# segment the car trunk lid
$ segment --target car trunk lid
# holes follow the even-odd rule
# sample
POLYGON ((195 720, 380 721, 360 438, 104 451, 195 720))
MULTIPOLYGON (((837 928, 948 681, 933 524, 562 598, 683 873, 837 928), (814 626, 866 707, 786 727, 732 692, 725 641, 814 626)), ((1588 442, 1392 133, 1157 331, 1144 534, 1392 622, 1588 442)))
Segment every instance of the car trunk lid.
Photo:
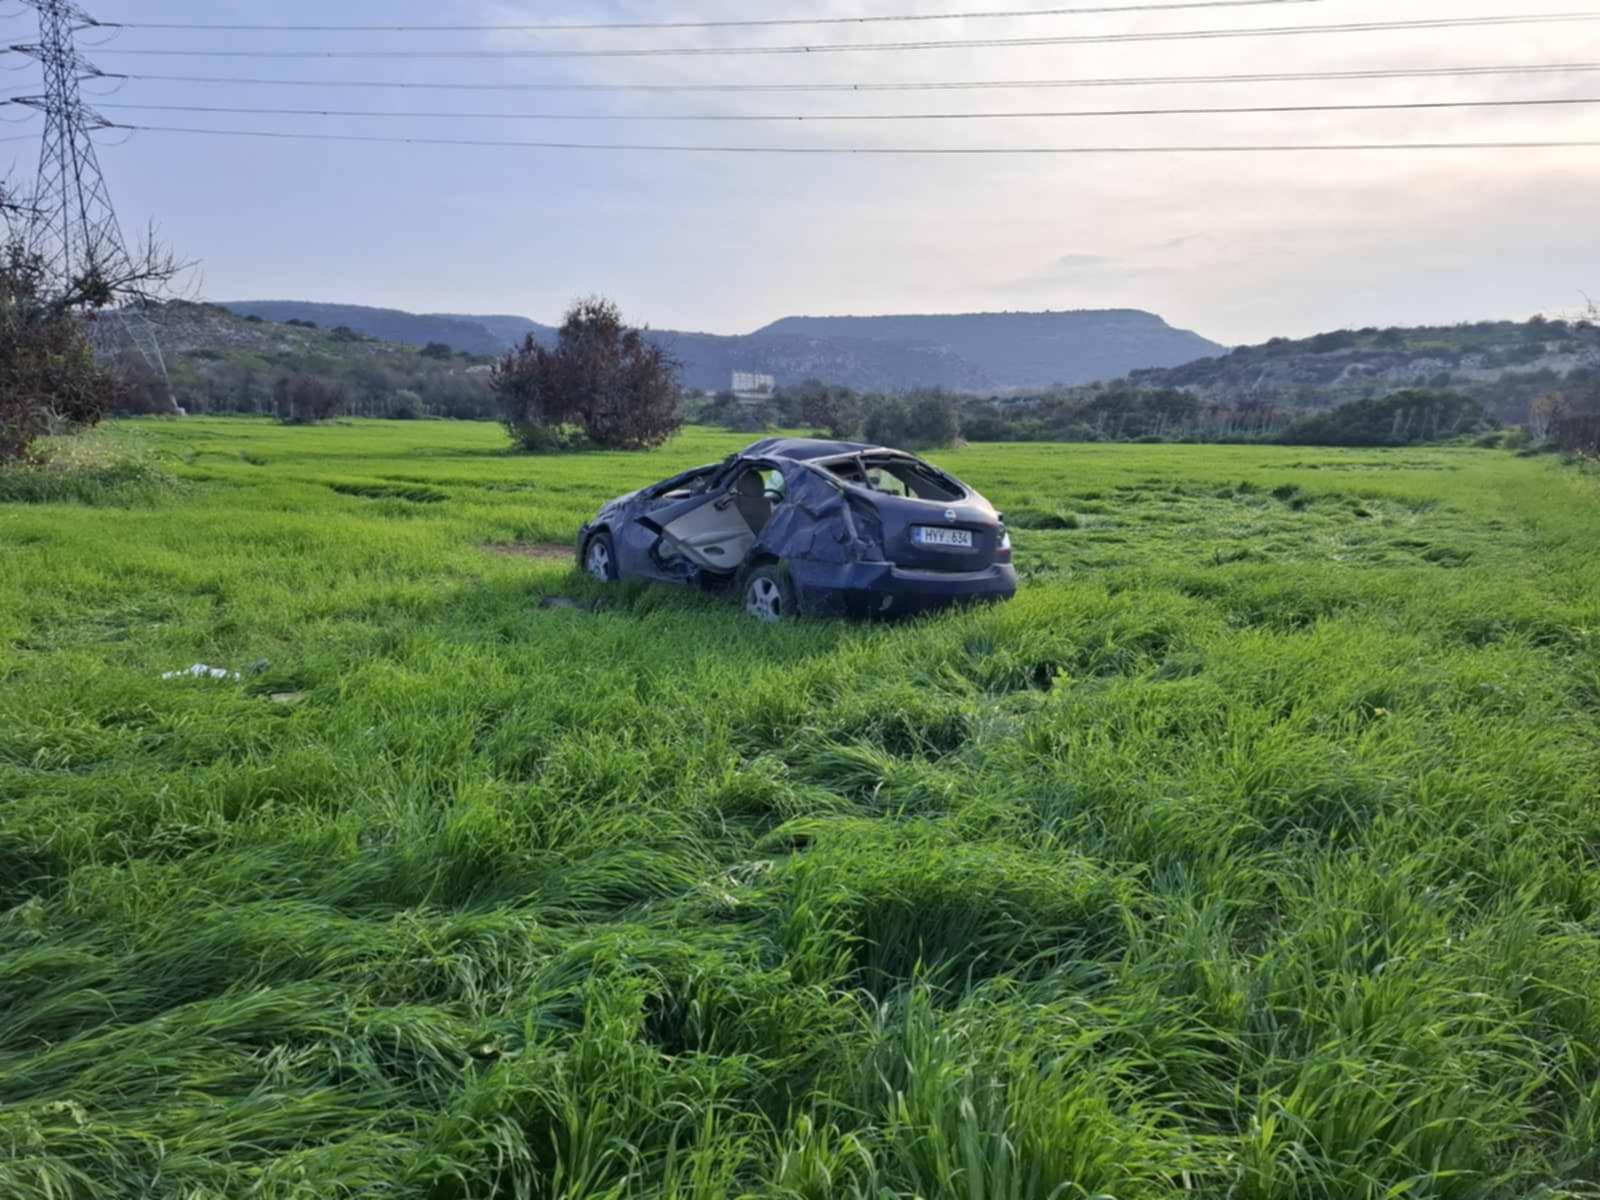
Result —
POLYGON ((886 560, 909 569, 948 572, 966 572, 984 570, 997 562, 1005 529, 997 514, 985 503, 971 501, 943 502, 874 494, 871 502, 881 525, 881 539, 886 560))

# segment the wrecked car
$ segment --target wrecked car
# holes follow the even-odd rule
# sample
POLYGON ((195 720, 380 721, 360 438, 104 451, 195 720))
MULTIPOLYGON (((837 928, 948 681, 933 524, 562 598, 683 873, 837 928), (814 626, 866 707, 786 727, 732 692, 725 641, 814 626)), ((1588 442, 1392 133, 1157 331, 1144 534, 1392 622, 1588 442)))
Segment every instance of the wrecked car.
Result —
POLYGON ((796 615, 902 615, 959 602, 1009 600, 1017 590, 1011 543, 1002 515, 974 489, 912 454, 879 446, 812 439, 777 438, 761 441, 717 464, 697 468, 609 502, 579 532, 576 555, 583 570, 602 582, 635 579, 680 583, 712 590, 736 589, 746 612, 762 621, 777 621, 796 615))

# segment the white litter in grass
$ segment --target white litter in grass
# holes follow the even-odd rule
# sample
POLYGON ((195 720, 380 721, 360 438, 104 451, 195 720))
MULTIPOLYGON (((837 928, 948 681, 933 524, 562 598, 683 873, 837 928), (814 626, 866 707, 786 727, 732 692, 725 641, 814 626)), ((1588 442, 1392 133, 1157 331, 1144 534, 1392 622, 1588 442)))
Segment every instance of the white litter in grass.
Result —
POLYGON ((231 680, 236 681, 242 678, 239 673, 198 663, 186 670, 165 673, 162 677, 163 681, 190 677, 199 678, 208 678, 214 680, 231 680))

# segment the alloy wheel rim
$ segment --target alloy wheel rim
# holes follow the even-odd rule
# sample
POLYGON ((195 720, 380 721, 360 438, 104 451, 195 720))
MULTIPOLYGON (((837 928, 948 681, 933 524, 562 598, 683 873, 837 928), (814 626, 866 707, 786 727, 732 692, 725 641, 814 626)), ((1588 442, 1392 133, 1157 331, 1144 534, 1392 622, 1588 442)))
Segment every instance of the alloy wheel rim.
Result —
POLYGON ((771 579, 761 578, 752 582, 747 592, 746 611, 759 620, 770 623, 780 621, 783 616, 781 591, 771 579))
POLYGON ((609 582, 610 578, 611 557, 607 546, 603 543, 598 542, 591 546, 588 555, 588 570, 590 575, 601 582, 609 582))

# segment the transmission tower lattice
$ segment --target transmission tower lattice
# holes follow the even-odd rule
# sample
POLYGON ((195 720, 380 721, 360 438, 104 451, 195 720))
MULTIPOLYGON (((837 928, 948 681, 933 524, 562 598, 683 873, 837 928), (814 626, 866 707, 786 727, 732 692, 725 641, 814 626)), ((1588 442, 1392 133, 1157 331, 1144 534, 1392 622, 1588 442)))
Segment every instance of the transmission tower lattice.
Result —
MULTIPOLYGON (((46 116, 27 244, 39 256, 56 285, 66 290, 81 280, 93 278, 115 284, 134 280, 136 273, 99 163, 92 134, 113 124, 83 102, 79 84, 103 74, 77 50, 75 34, 101 24, 71 0, 20 0, 39 14, 39 43, 14 46, 13 50, 39 60, 43 70, 45 94, 19 98, 13 102, 40 110, 46 116)), ((93 340, 100 352, 117 353, 131 347, 159 380, 177 411, 157 333, 149 314, 152 302, 133 281, 101 311, 92 314, 93 340)))

